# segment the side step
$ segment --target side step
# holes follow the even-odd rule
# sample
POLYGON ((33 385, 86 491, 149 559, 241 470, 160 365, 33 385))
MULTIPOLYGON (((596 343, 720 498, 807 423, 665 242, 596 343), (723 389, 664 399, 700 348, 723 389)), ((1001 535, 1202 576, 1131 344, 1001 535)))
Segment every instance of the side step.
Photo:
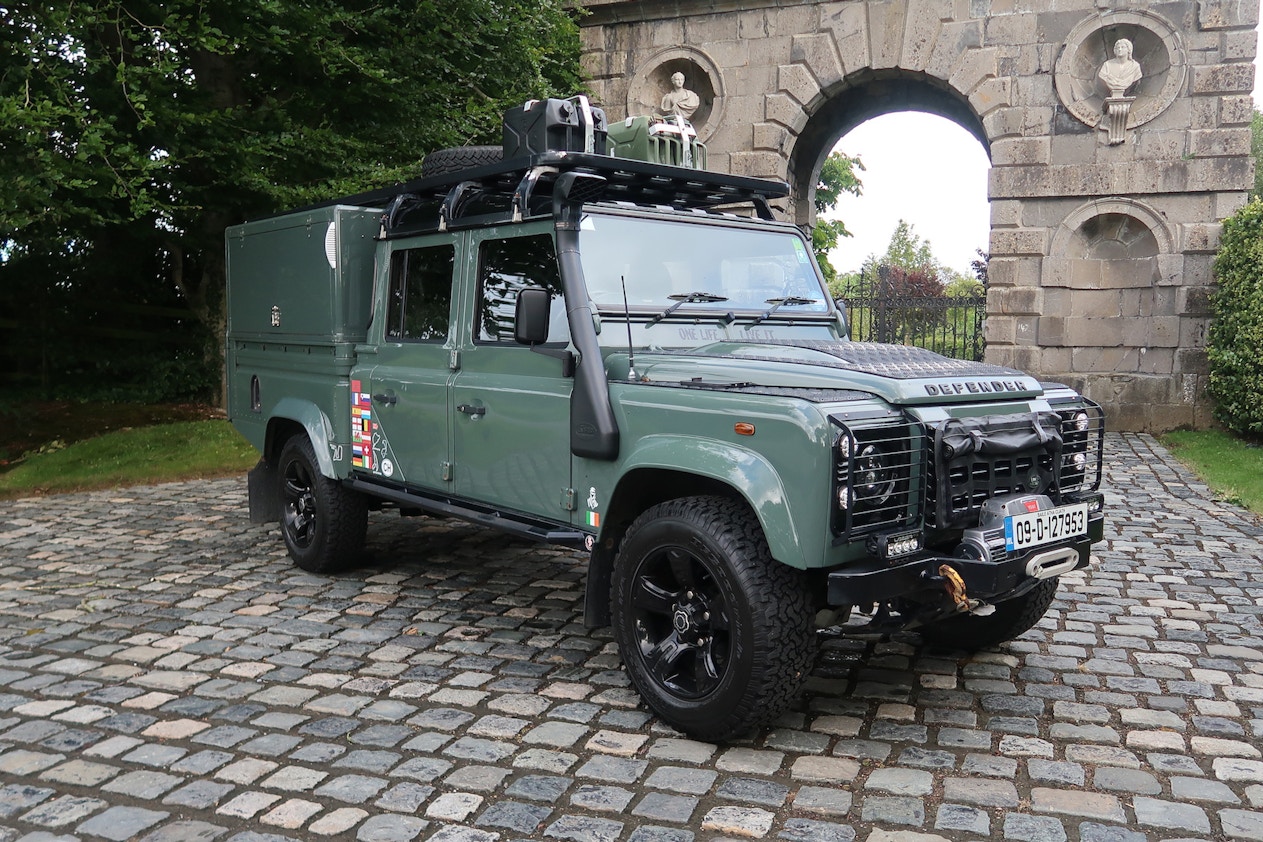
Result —
POLYGON ((439 498, 354 477, 349 484, 353 490, 410 508, 457 518, 493 528, 522 538, 566 546, 582 547, 589 534, 569 527, 544 520, 504 512, 470 503, 458 503, 447 497, 439 498))

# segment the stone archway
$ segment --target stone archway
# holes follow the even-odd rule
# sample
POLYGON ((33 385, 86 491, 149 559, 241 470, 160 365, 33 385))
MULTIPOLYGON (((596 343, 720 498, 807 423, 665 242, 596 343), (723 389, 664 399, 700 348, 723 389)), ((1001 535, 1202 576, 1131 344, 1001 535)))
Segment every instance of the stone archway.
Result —
POLYGON ((712 169, 788 180, 794 190, 784 216, 810 225, 816 169, 837 137, 872 116, 903 110, 929 111, 953 120, 973 133, 990 152, 991 254, 986 358, 1076 386, 1107 406, 1112 429, 1159 430, 1210 421, 1204 395, 1206 304, 1220 221, 1242 205, 1253 180, 1249 130, 1258 5, 1230 0, 1179 0, 1142 10, 1091 0, 1058 3, 1055 11, 1022 11, 1023 3, 939 0, 585 0, 584 69, 595 97, 612 121, 663 94, 663 80, 678 69, 701 96, 702 129, 712 169), (1112 58, 1123 73, 1101 73, 1112 58), (1086 329, 1097 344, 1081 344, 1086 329))
POLYGON ((823 92, 820 105, 814 109, 794 143, 787 170, 788 181, 793 188, 793 219, 801 225, 814 224, 814 193, 823 162, 841 137, 868 120, 891 113, 915 111, 938 115, 959 125, 975 137, 990 157, 990 147, 983 125, 965 98, 949 88, 935 85, 923 74, 890 70, 881 72, 863 72, 854 74, 834 90, 823 92))

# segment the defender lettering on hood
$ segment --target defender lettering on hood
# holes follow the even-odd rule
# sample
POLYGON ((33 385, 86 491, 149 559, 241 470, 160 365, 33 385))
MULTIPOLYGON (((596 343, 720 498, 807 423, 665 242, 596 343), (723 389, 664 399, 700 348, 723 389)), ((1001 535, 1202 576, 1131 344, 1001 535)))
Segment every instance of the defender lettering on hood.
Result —
POLYGON ((1019 380, 993 381, 972 381, 967 381, 925 384, 926 394, 930 396, 942 396, 968 394, 992 394, 1008 392, 1019 393, 1028 393, 1039 388, 1037 383, 1032 380, 1024 382, 1019 380))

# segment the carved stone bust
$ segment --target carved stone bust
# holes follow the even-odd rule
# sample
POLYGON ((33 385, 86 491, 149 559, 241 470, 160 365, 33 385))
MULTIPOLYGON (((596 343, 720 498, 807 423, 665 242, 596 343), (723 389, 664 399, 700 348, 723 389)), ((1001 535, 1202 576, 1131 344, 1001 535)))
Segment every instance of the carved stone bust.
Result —
POLYGON ((684 87, 685 80, 684 73, 676 72, 671 75, 672 90, 663 96, 660 106, 660 112, 665 115, 678 114, 686 119, 690 118, 700 105, 700 98, 696 93, 684 87))
POLYGON ((1108 59, 1099 70, 1098 77, 1109 89, 1111 97, 1123 97, 1128 89, 1143 77, 1142 67, 1133 57, 1133 46, 1131 41, 1121 37, 1114 45, 1114 58, 1108 59))

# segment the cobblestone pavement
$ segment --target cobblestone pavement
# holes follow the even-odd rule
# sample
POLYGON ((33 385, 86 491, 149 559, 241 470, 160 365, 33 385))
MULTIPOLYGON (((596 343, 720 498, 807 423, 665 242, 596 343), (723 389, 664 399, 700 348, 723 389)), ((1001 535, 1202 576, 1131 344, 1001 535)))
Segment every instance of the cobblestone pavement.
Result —
POLYGON ((546 840, 663 842, 745 837, 840 842, 993 838, 1026 842, 1127 842, 1178 838, 1263 840, 1263 522, 1212 497, 1146 435, 1108 437, 1109 526, 1092 571, 1068 576, 1049 616, 1021 640, 972 657, 921 648, 914 637, 884 644, 828 639, 797 710, 748 742, 719 746, 685 740, 647 715, 626 681, 607 629, 591 634, 580 626, 584 558, 456 523, 373 515, 366 565, 339 577, 310 576, 290 566, 276 531, 247 523, 244 480, 189 483, 0 503, 0 840, 314 840, 546 840))

